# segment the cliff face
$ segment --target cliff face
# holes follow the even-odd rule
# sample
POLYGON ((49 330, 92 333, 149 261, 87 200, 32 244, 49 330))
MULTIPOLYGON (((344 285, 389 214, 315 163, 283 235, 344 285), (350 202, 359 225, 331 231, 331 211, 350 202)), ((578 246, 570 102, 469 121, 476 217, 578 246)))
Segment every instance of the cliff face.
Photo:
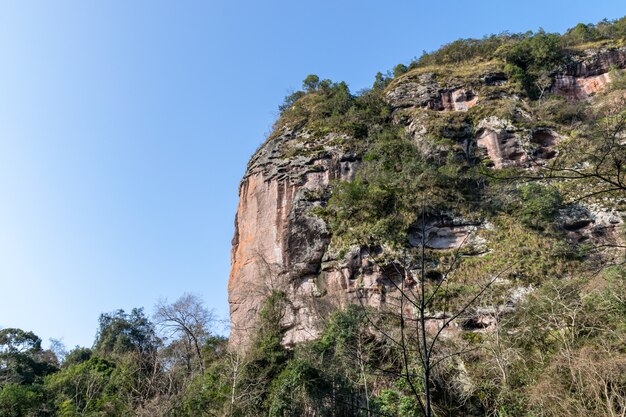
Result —
POLYGON ((611 68, 622 68, 626 67, 626 49, 619 49, 608 51, 588 51, 583 59, 568 65, 565 73, 555 75, 554 84, 552 88, 555 93, 566 97, 571 100, 579 100, 586 99, 604 89, 610 81, 609 72, 611 68))
MULTIPOLYGON (((328 226, 310 210, 327 202, 333 181, 353 179, 360 162, 354 150, 338 145, 343 137, 336 134, 314 135, 304 126, 281 126, 252 157, 240 186, 231 260, 232 266, 229 281, 229 298, 231 318, 231 344, 245 347, 256 328, 257 317, 263 301, 273 289, 285 292, 290 305, 282 322, 286 330, 284 344, 292 344, 318 336, 320 319, 328 312, 356 301, 373 306, 383 303, 393 288, 386 283, 378 266, 371 262, 366 249, 356 247, 340 256, 329 248, 331 237, 328 226)), ((418 145, 423 141, 438 114, 468 112, 482 107, 484 111, 474 113, 475 123, 464 121, 445 134, 461 146, 468 158, 488 158, 493 169, 511 166, 532 169, 557 155, 557 145, 566 136, 550 127, 528 128, 512 123, 510 118, 500 116, 496 109, 505 104, 513 108, 512 114, 521 119, 528 117, 522 100, 508 90, 509 80, 498 67, 478 67, 469 75, 458 76, 426 71, 408 74, 393 81, 387 88, 385 96, 393 111, 393 123, 402 126, 418 145)), ((552 76, 551 91, 572 101, 588 99, 605 88, 610 80, 609 70, 614 67, 626 68, 626 49, 591 52, 552 76)), ((451 213, 448 217, 429 220, 432 249, 456 248, 472 230, 491 227, 486 221, 468 221, 451 213)), ((577 212, 566 212, 565 228, 574 238, 592 234, 596 227, 611 236, 621 220, 605 211, 582 208, 577 212)), ((488 242, 477 239, 473 243, 476 257, 488 250, 488 242)), ((511 290, 511 304, 516 303, 520 288, 511 290)), ((419 230, 414 232, 414 239, 419 240, 419 230)))
MULTIPOLYGON (((240 198, 236 218, 232 254, 232 267, 229 282, 229 299, 231 310, 231 339, 234 344, 244 343, 255 328, 256 319, 261 303, 272 290, 286 291, 292 303, 291 314, 285 318, 284 326, 289 328, 286 343, 312 338, 316 335, 314 325, 315 315, 308 300, 322 295, 317 282, 330 238, 326 225, 318 218, 310 214, 309 210, 321 204, 324 198, 323 191, 333 180, 349 180, 353 178, 356 161, 353 155, 334 146, 315 143, 317 150, 312 156, 285 157, 285 151, 289 146, 306 140, 310 135, 297 128, 284 130, 264 144, 252 158, 240 186, 240 198)), ((333 288, 330 292, 334 294, 342 293, 340 289, 333 288)), ((330 143, 336 136, 330 135, 326 139, 330 143)))

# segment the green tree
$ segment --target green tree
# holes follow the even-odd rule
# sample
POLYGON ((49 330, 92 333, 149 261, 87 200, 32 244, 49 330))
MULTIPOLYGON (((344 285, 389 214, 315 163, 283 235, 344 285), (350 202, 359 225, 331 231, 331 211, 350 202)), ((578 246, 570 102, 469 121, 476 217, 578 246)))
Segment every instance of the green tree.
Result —
POLYGON ((90 359, 93 355, 93 351, 89 348, 81 347, 77 346, 77 347, 71 350, 67 355, 63 363, 63 367, 66 367, 79 364, 84 362, 90 359))
POLYGON ((329 397, 333 389, 332 385, 325 380, 318 369, 313 366, 307 361, 300 359, 294 359, 289 362, 285 368, 273 379, 268 400, 269 404, 268 416, 273 417, 305 417, 321 415, 328 415, 335 410, 329 408, 330 403, 323 400, 329 397))
POLYGON ((245 416, 255 414, 267 414, 269 405, 270 388, 274 379, 282 372, 290 358, 290 352, 281 344, 285 330, 281 324, 287 304, 286 295, 280 291, 273 291, 266 299, 259 314, 258 331, 252 343, 252 347, 248 353, 245 365, 242 369, 232 396, 235 400, 233 404, 235 415, 245 416))
POLYGON ((305 91, 309 92, 316 91, 320 85, 320 80, 318 76, 314 74, 309 74, 303 81, 303 82, 302 86, 305 91))
POLYGON ((381 72, 377 72, 372 88, 374 90, 381 91, 390 83, 391 79, 391 78, 384 76, 381 72))
POLYGON ((27 332, 23 330, 15 328, 8 328, 0 330, 0 388, 4 385, 9 383, 22 384, 31 384, 37 381, 44 376, 57 370, 56 358, 52 352, 43 350, 41 346, 41 339, 32 332, 27 332))
POLYGON ((601 35, 599 31, 594 25, 590 25, 579 23, 575 27, 568 30, 562 37, 563 41, 566 45, 576 45, 594 41, 601 39, 601 35))
POLYGON ((156 335, 155 329, 153 324, 145 315, 142 308, 135 308, 129 313, 125 313, 124 310, 118 310, 111 313, 104 313, 99 316, 99 327, 94 345, 94 350, 102 356, 119 355, 130 352, 151 353, 156 351, 160 342, 156 335))
POLYGON ((393 69, 393 77, 396 78, 400 77, 402 75, 408 71, 408 69, 406 65, 402 64, 397 64, 393 69))

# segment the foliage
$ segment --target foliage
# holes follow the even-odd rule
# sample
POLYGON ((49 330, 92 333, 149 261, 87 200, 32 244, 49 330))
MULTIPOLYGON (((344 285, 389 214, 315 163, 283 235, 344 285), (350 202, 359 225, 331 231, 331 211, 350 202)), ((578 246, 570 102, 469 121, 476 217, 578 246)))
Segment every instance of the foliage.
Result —
POLYGON ((518 190, 520 194, 520 209, 519 216, 522 222, 530 227, 542 230, 546 228, 553 220, 561 205, 562 201, 559 191, 554 187, 546 186, 536 183, 532 183, 521 186, 518 190))
POLYGON ((458 64, 464 62, 487 57, 492 56, 500 46, 508 42, 513 42, 521 36, 519 35, 512 35, 508 33, 504 33, 497 35, 493 35, 487 36, 481 39, 462 39, 456 40, 439 48, 438 50, 430 53, 424 52, 422 56, 416 61, 410 67, 421 67, 433 65, 437 65, 458 64))
POLYGON ((278 291, 274 291, 266 299, 259 313, 258 331, 254 340, 253 346, 248 355, 248 360, 243 368, 237 384, 237 390, 240 394, 240 401, 235 405, 239 415, 249 415, 263 409, 263 413, 267 413, 271 403, 269 399, 272 382, 285 368, 287 362, 290 358, 290 354, 282 344, 284 332, 281 321, 285 313, 286 302, 285 293, 278 291))
POLYGON ((380 72, 378 72, 375 77, 375 80, 372 86, 372 90, 377 91, 383 91, 392 80, 390 76, 385 76, 380 72))
POLYGON ((578 24, 561 35, 554 33, 546 33, 542 28, 536 32, 517 33, 513 34, 506 32, 486 36, 481 39, 460 39, 447 44, 432 52, 424 52, 422 56, 409 65, 409 71, 422 68, 437 67, 452 69, 461 65, 468 67, 497 57, 504 61, 503 69, 510 79, 518 82, 530 98, 543 97, 540 79, 570 61, 571 57, 579 53, 579 49, 590 45, 612 47, 621 45, 626 38, 626 20, 622 18, 614 21, 604 20, 596 24, 578 24))
POLYGON ((270 405, 268 416, 273 417, 297 417, 302 416, 305 409, 307 415, 331 415, 333 410, 327 407, 328 403, 319 400, 332 393, 332 386, 323 379, 320 371, 304 360, 296 359, 290 361, 283 371, 273 380, 268 401, 270 405))
POLYGON ((309 74, 303 81, 303 88, 304 90, 309 92, 317 90, 320 85, 320 80, 318 76, 313 74, 309 74))
POLYGON ((543 69, 550 69, 564 61, 564 52, 561 44, 561 40, 559 34, 547 33, 542 30, 535 34, 529 33, 517 42, 500 47, 497 54, 504 58, 506 62, 525 71, 537 71, 543 69))
POLYGON ((361 141, 367 138, 371 130, 388 121, 390 113, 389 105, 385 103, 382 96, 384 87, 390 80, 380 74, 371 90, 366 90, 357 95, 353 95, 345 82, 335 83, 329 80, 322 80, 318 83, 310 84, 305 83, 305 91, 298 91, 286 97, 284 103, 280 106, 281 116, 276 123, 275 135, 279 132, 278 126, 297 127, 307 126, 307 130, 311 132, 314 138, 331 134, 339 135, 344 134, 351 140, 350 147, 358 148, 362 145, 361 141))
POLYGON ((481 39, 460 39, 447 44, 432 52, 424 52, 422 56, 411 64, 409 68, 415 68, 439 65, 461 64, 478 60, 490 59, 494 55, 504 53, 504 57, 514 60, 513 64, 523 69, 530 65, 535 66, 543 66, 541 59, 549 59, 544 65, 551 65, 559 62, 564 57, 565 47, 571 48, 599 41, 618 41, 626 38, 626 18, 610 21, 605 19, 595 24, 588 24, 580 23, 568 30, 563 35, 553 34, 547 34, 541 29, 535 33, 531 32, 513 34, 506 32, 486 36, 481 39))
POLYGON ((4 417, 41 417, 52 416, 51 408, 47 402, 47 397, 44 388, 41 384, 36 384, 24 385, 11 383, 3 386, 0 390, 0 415, 4 417))
POLYGON ((409 417, 421 415, 421 409, 413 396, 401 390, 391 388, 383 390, 374 400, 374 407, 384 415, 403 417, 409 417))
POLYGON ((90 359, 93 355, 93 350, 89 348, 79 347, 77 347, 69 352, 65 359, 63 363, 63 367, 66 367, 79 364, 84 362, 90 359))
POLYGON ((155 332, 154 326, 145 315, 142 309, 135 308, 128 314, 122 310, 118 310, 114 312, 101 314, 99 321, 99 327, 94 345, 94 350, 103 356, 122 354, 135 351, 145 353, 156 351, 159 341, 155 332))
POLYGON ((393 77, 395 78, 399 77, 405 73, 406 73, 408 69, 406 65, 402 64, 397 64, 393 69, 393 77))
POLYGON ((334 190, 326 211, 321 213, 327 217, 336 236, 344 238, 347 243, 406 245, 408 228, 418 220, 421 212, 436 212, 444 207, 453 208, 463 201, 470 185, 461 173, 461 165, 453 157, 433 160, 427 157, 395 128, 390 128, 379 132, 372 137, 373 145, 364 158, 364 162, 355 180, 338 184, 334 190))
POLYGON ((77 365, 72 366, 50 376, 46 380, 46 387, 54 397, 59 416, 70 417, 83 415, 88 416, 122 416, 125 408, 119 395, 121 389, 120 382, 117 378, 116 366, 114 363, 98 357, 93 357, 88 360, 77 365))
POLYGON ((569 45, 573 45, 582 44, 599 40, 603 38, 601 31, 594 25, 590 25, 582 23, 579 23, 574 27, 568 30, 562 37, 564 44, 569 45))
POLYGON ((176 411, 176 415, 193 417, 204 416, 221 416, 226 403, 230 400, 230 392, 231 387, 228 380, 228 370, 225 361, 218 361, 208 366, 204 375, 198 375, 193 378, 185 390, 181 401, 176 411))
POLYGON ((37 382, 46 375, 55 371, 57 363, 56 358, 51 352, 43 350, 41 346, 41 339, 32 332, 26 332, 20 329, 14 328, 7 328, 0 330, 0 388, 6 384, 31 384, 37 382))

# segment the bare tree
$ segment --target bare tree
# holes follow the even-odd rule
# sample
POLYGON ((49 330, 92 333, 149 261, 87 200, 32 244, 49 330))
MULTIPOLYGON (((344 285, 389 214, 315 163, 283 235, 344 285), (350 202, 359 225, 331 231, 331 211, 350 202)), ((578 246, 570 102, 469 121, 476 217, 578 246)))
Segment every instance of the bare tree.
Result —
MULTIPOLYGON (((426 250, 428 246, 430 229, 427 225, 425 210, 421 210, 421 235, 419 244, 411 251, 405 250, 390 260, 391 272, 384 273, 385 280, 396 295, 387 297, 385 314, 392 314, 400 324, 397 333, 382 329, 374 317, 368 316, 370 323, 388 340, 399 349, 403 369, 399 376, 405 379, 422 411, 426 417, 432 417, 432 370, 446 360, 476 349, 468 344, 452 352, 441 354, 437 351, 442 334, 456 320, 466 313, 507 269, 489 277, 482 283, 480 288, 459 307, 452 309, 447 303, 449 285, 462 257, 462 251, 471 235, 471 232, 453 253, 450 261, 440 278, 431 283, 427 275, 426 267, 428 260, 426 250), (443 303, 443 311, 438 315, 433 314, 436 303, 443 303), (416 359, 421 367, 421 375, 417 374, 411 367, 416 359)), ((390 270, 379 265, 381 271, 390 270)))
POLYGON ((211 327, 216 320, 213 311, 207 309, 202 301, 199 297, 192 294, 184 294, 172 304, 168 304, 166 300, 159 300, 155 307, 154 319, 161 331, 171 338, 176 338, 172 343, 181 343, 188 372, 193 371, 194 357, 196 358, 196 364, 202 373, 204 373, 204 360, 202 351, 202 347, 210 335, 210 331, 211 327))
POLYGON ((535 81, 535 85, 540 92, 538 99, 540 103, 546 92, 552 87, 553 81, 548 71, 542 71, 539 75, 535 81))

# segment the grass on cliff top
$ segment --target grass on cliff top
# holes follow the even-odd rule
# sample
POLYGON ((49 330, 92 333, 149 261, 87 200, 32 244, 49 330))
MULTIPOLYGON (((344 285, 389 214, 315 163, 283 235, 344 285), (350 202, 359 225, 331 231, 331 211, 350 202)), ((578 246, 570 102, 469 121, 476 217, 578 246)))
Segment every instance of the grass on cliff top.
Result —
POLYGON ((455 64, 434 64, 426 66, 413 68, 396 78, 395 77, 386 90, 392 90, 400 84, 417 79, 421 75, 429 73, 434 74, 437 81, 443 81, 444 84, 472 83, 479 80, 484 74, 503 71, 504 66, 504 62, 499 59, 477 60, 455 64))
POLYGON ((576 52, 582 52, 588 50, 611 49, 620 48, 626 46, 626 39, 601 39, 599 40, 591 41, 571 46, 570 49, 576 52))

